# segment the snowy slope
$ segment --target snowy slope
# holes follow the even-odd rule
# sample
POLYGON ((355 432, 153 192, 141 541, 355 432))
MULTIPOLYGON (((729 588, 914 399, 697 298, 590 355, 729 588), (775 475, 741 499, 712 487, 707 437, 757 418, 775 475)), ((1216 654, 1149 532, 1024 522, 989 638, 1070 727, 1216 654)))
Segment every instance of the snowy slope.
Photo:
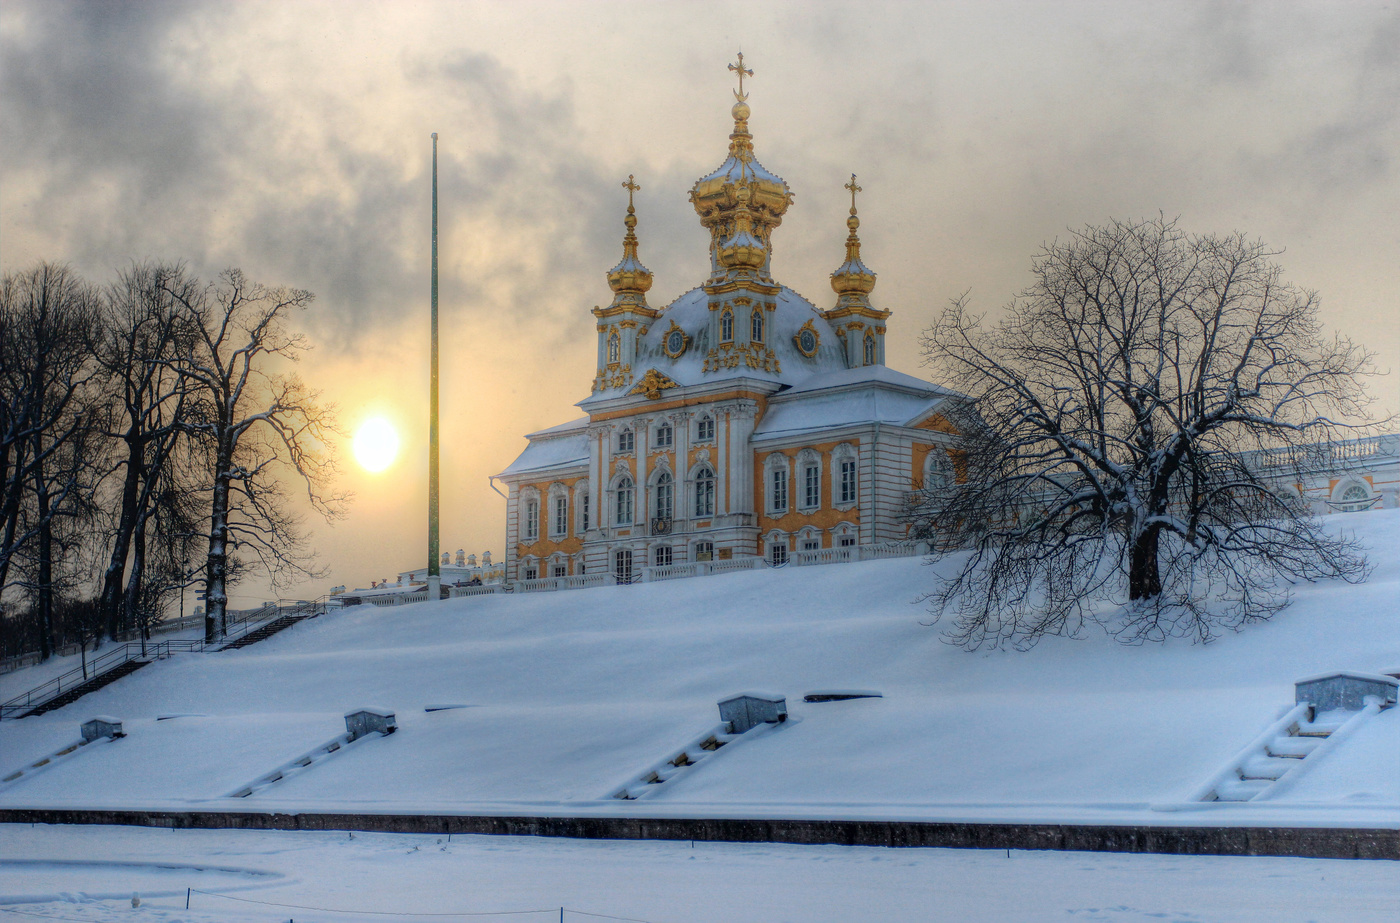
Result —
POLYGON ((1335 518, 1370 544, 1376 573, 1362 586, 1323 584, 1298 587, 1295 604, 1273 621, 1203 647, 1180 642, 1129 649, 1102 637, 1046 641, 1029 653, 967 653, 942 643, 916 600, 931 576, 918 558, 784 569, 572 592, 482 597, 392 609, 357 608, 309 621, 239 652, 175 656, 48 715, 0 724, 0 777, 74 741, 79 721, 100 713, 124 718, 128 736, 0 787, 0 806, 221 807, 233 809, 588 813, 1257 823, 1400 824, 1400 709, 1382 713, 1275 799, 1247 804, 1187 805, 1183 799, 1293 702, 1293 680, 1333 668, 1385 673, 1400 668, 1399 511, 1335 518), (643 770, 717 724, 716 700, 752 687, 786 694, 791 720, 777 729, 752 732, 634 804, 607 797, 643 770), (372 735, 244 800, 230 793, 344 732, 343 713, 361 705, 393 709, 401 730, 387 739, 372 735), (884 698, 806 705, 803 693, 840 688, 878 689, 884 698), (444 703, 470 707, 428 712, 425 707, 444 703))

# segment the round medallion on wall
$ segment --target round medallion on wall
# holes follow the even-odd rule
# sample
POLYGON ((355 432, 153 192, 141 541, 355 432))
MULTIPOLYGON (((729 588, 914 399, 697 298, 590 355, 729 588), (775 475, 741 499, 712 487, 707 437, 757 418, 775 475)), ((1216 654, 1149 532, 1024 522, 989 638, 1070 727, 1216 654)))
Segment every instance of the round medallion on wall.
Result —
POLYGON ((820 343, 820 336, 809 319, 799 330, 793 339, 799 352, 807 358, 814 358, 820 343))
POLYGON ((679 358, 688 348, 690 337, 673 321, 663 340, 662 349, 667 356, 673 359, 679 358))

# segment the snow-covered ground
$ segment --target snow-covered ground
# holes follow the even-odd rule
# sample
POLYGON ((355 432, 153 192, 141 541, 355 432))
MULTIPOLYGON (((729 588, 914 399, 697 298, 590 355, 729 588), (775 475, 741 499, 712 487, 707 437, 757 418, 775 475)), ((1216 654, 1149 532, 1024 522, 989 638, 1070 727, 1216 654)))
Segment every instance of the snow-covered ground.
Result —
POLYGON ((772 570, 583 591, 479 597, 390 609, 354 608, 312 620, 238 652, 174 656, 43 717, 0 723, 0 778, 76 741, 79 722, 98 713, 123 719, 127 738, 80 750, 0 788, 0 807, 123 807, 414 812, 598 814, 1393 826, 1400 822, 1400 708, 1380 713, 1278 795, 1243 804, 1188 804, 1187 796, 1293 703, 1293 681, 1334 668, 1373 673, 1400 670, 1400 510, 1334 517, 1333 527, 1355 529, 1370 546, 1376 569, 1368 583, 1300 585, 1293 605, 1274 620, 1204 647, 1182 642, 1126 648, 1103 636, 1048 640, 1029 653, 966 653, 943 643, 917 599, 932 574, 917 558, 772 570), (791 721, 743 737, 633 803, 611 799, 613 792, 718 723, 717 700, 753 687, 785 694, 791 721), (365 738, 243 799, 229 795, 344 732, 343 714, 364 705, 396 711, 399 733, 365 738), (883 698, 804 704, 804 693, 843 688, 878 690, 883 698))
POLYGON ((1143 921, 1237 923, 1394 921, 1400 896, 1395 863, 1305 859, 1195 857, 1090 853, 866 848, 672 842, 619 842, 503 837, 443 837, 415 835, 207 831, 0 825, 0 920, 104 923, 321 923, 443 921, 556 921, 596 923, 600 915, 650 923, 873 923, 1027 923, 1043 921, 1143 921), (141 907, 131 908, 132 892, 140 893, 141 907))

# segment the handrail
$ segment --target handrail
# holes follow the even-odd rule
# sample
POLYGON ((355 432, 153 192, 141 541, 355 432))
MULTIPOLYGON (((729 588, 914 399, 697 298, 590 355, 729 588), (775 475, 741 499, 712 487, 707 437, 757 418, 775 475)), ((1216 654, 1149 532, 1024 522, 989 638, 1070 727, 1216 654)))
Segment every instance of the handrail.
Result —
POLYGON ((163 660, 177 652, 192 653, 217 651, 227 644, 246 636, 258 627, 284 615, 306 613, 306 617, 314 617, 328 612, 330 596, 325 595, 313 600, 300 600, 284 605, 281 600, 275 605, 235 611, 244 613, 244 617, 227 623, 230 628, 241 627, 238 631, 229 630, 213 642, 206 642, 202 639, 173 639, 156 642, 130 641, 113 647, 81 666, 61 674, 0 705, 0 720, 16 717, 55 699, 79 685, 102 676, 132 660, 163 660))

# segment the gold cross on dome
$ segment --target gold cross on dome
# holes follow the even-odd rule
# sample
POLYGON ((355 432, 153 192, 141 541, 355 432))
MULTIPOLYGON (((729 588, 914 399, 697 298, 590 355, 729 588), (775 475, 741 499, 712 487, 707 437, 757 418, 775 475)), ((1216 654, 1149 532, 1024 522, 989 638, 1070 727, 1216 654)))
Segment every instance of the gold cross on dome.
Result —
POLYGON ((850 182, 843 187, 850 190, 852 199, 851 214, 856 214, 856 193, 864 190, 862 187, 856 184, 856 174, 852 173, 850 182))
POLYGON ((629 192, 629 211, 633 211, 633 193, 642 187, 634 182, 634 175, 629 174, 628 180, 621 184, 623 188, 626 188, 629 192))
POLYGON ((742 52, 738 52, 738 64, 728 64, 728 70, 737 72, 739 80, 739 88, 735 93, 736 100, 743 101, 747 99, 747 95, 743 89, 743 81, 745 76, 753 76, 753 69, 748 69, 743 66, 743 57, 742 52))

